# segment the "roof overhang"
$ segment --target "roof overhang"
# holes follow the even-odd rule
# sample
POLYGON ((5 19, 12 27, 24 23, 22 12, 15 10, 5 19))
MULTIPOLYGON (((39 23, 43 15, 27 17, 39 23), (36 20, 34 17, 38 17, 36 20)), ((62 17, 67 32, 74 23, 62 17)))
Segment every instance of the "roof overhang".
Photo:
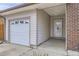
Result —
POLYGON ((2 12, 0 14, 1 15, 3 16, 12 14, 21 12, 30 10, 37 9, 43 9, 51 7, 60 5, 64 5, 66 3, 37 3, 39 4, 34 4, 25 6, 20 8, 14 8, 14 9, 2 12))

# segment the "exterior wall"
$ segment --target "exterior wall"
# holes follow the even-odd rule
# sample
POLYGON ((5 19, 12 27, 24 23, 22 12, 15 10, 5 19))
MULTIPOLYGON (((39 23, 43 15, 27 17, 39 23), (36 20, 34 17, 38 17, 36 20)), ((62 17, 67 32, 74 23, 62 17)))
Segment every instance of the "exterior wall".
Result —
POLYGON ((30 10, 32 11, 27 11, 15 14, 9 15, 4 16, 6 17, 6 39, 8 42, 9 38, 9 24, 8 26, 9 22, 8 21, 12 19, 24 17, 26 17, 30 16, 31 17, 30 22, 31 26, 30 29, 31 27, 30 32, 30 44, 32 45, 36 45, 36 21, 37 23, 36 16, 36 10, 30 10))
POLYGON ((79 50, 79 4, 75 3, 71 3, 66 5, 66 9, 67 15, 66 13, 67 17, 66 15, 67 18, 66 21, 67 19, 67 46, 69 50, 79 50))
POLYGON ((0 19, 0 41, 4 40, 4 20, 1 16, 0 19))
POLYGON ((57 16, 51 16, 51 20, 50 23, 51 21, 50 27, 51 25, 50 30, 51 32, 50 33, 51 37, 54 37, 54 20, 60 20, 61 18, 62 22, 62 27, 63 25, 62 29, 63 33, 62 31, 63 35, 62 37, 65 37, 65 16, 63 15, 59 15, 57 16))
POLYGON ((47 40, 49 38, 50 34, 50 26, 49 22, 50 22, 49 16, 50 15, 46 14, 47 13, 42 10, 38 10, 37 13, 37 19, 38 17, 37 22, 38 25, 37 26, 37 31, 38 31, 37 35, 38 41, 38 45, 43 42, 47 40))

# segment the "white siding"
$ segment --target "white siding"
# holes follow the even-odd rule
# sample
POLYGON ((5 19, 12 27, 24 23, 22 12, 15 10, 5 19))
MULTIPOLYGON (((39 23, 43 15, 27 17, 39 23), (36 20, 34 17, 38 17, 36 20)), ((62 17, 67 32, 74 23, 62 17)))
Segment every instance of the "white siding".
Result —
MULTIPOLYGON (((30 32, 30 42, 32 45, 36 45, 36 21, 37 23, 36 18, 36 10, 33 10, 29 11, 18 13, 10 15, 5 16, 6 18, 6 40, 8 40, 9 35, 8 37, 9 31, 8 33, 9 26, 8 28, 9 24, 8 26, 8 20, 16 18, 25 17, 31 16, 29 17, 31 17, 30 21, 31 19, 31 25, 30 29, 31 27, 30 32)), ((22 29, 21 28, 21 30, 22 30, 22 29)))
POLYGON ((49 35, 50 31, 50 27, 49 22, 50 20, 48 14, 47 14, 42 10, 38 10, 38 14, 37 12, 38 18, 37 16, 38 20, 37 18, 38 23, 37 21, 38 25, 38 32, 37 35, 38 33, 37 39, 38 37, 38 45, 43 42, 47 40, 48 39, 50 34, 49 35))

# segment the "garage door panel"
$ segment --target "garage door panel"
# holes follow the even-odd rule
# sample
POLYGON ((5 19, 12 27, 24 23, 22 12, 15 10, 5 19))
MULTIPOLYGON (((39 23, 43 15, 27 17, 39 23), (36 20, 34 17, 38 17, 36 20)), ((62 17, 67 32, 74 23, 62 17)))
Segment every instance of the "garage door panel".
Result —
POLYGON ((13 20, 10 24, 10 39, 12 43, 20 44, 24 45, 28 45, 26 46, 30 45, 29 40, 29 23, 26 24, 25 22, 27 22, 27 20, 23 20, 22 19, 23 23, 20 23, 21 20, 18 21, 18 24, 15 24, 16 20, 14 22, 13 20))
POLYGON ((19 32, 25 32, 26 30, 29 31, 29 27, 28 29, 29 25, 30 24, 26 24, 22 25, 18 24, 19 25, 11 25, 11 29, 14 29, 12 30, 10 31, 19 32), (14 27, 15 27, 16 28, 14 28, 14 27), (23 29, 24 28, 26 29, 23 29))

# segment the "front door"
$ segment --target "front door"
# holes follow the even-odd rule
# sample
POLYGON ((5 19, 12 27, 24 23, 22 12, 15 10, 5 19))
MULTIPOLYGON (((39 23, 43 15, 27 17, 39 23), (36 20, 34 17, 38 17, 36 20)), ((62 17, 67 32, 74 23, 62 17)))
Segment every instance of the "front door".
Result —
POLYGON ((54 37, 62 37, 62 20, 61 20, 57 19, 59 20, 54 20, 54 37))

